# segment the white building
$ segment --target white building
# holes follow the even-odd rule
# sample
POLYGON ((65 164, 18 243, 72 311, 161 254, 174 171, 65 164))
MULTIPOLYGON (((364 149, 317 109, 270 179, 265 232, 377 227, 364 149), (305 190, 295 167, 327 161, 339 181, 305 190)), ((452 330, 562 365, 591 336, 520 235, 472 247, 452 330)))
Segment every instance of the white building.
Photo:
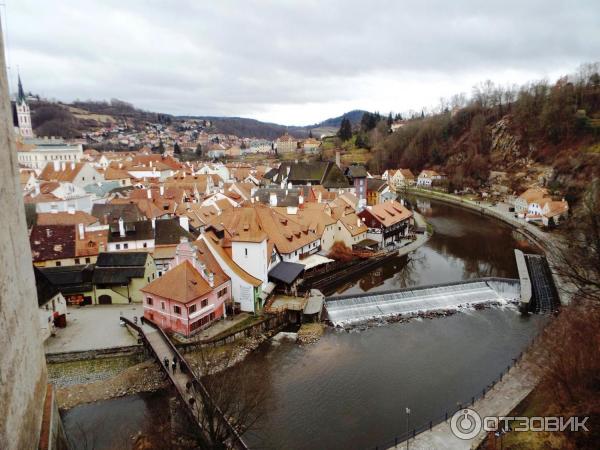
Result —
POLYGON ((22 147, 17 153, 18 164, 37 170, 42 170, 47 163, 55 161, 59 163, 66 162, 79 162, 83 156, 83 149, 81 144, 67 144, 60 139, 30 139, 25 141, 22 147))
POLYGON ((428 187, 432 186, 435 182, 443 179, 443 176, 435 171, 431 170, 422 170, 418 177, 417 182, 417 186, 421 186, 428 187))

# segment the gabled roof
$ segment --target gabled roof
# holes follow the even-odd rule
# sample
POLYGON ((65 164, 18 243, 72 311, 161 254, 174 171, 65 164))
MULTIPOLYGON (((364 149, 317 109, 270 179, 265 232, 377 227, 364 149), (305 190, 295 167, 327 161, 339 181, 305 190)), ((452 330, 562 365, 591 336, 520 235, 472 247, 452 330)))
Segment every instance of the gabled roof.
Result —
POLYGON ((34 272, 36 285, 38 304, 40 307, 44 305, 57 295, 60 292, 58 288, 52 284, 45 274, 38 269, 38 268, 34 266, 34 272))
POLYGON ((60 166, 59 170, 54 170, 54 164, 50 163, 46 164, 39 177, 40 180, 62 182, 72 182, 78 174, 84 167, 87 164, 82 162, 76 163, 66 162, 60 166))
POLYGON ((192 234, 181 227, 178 218, 172 219, 163 219, 155 221, 155 245, 166 245, 179 244, 183 236, 192 242, 195 238, 192 234))
POLYGON ((82 211, 76 211, 72 214, 67 212, 47 213, 38 213, 36 219, 37 225, 76 225, 82 223, 85 225, 90 225, 99 222, 99 219, 82 211))
POLYGON ((369 207, 365 210, 358 214, 362 216, 365 212, 370 214, 379 222, 386 227, 388 227, 412 217, 413 213, 396 201, 392 200, 369 207))
POLYGON ((304 269, 304 265, 297 263, 281 261, 272 269, 268 272, 269 279, 282 282, 285 284, 290 285, 303 273, 304 269))
POLYGON ((176 301, 180 303, 186 304, 209 294, 213 289, 200 273, 189 260, 186 260, 168 271, 162 276, 156 279, 140 290, 142 291, 163 298, 176 301))
POLYGON ((99 254, 96 264, 96 269, 100 267, 144 267, 149 254, 146 252, 111 252, 109 253, 103 253, 99 254))
POLYGON ((249 274, 233 261, 231 257, 219 243, 219 239, 212 232, 203 234, 202 238, 207 245, 207 248, 211 251, 215 252, 220 257, 230 270, 247 283, 256 287, 261 285, 262 281, 249 274))
POLYGON ((125 222, 134 222, 146 219, 143 213, 135 203, 131 204, 120 204, 110 203, 108 204, 94 204, 92 208, 91 214, 100 220, 103 224, 107 224, 118 221, 121 216, 125 222))
POLYGON ((118 223, 112 223, 110 226, 110 232, 108 238, 108 242, 138 241, 141 240, 152 240, 155 236, 151 221, 145 220, 140 221, 124 223, 125 232, 125 236, 121 236, 118 223))

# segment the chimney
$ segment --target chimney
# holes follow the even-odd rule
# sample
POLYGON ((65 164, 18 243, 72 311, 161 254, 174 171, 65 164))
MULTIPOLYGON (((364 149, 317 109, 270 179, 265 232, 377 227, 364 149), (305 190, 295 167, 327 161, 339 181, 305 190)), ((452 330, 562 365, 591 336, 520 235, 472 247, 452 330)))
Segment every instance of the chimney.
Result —
POLYGON ((182 228, 189 232, 189 218, 186 216, 180 216, 179 219, 179 223, 182 228))
POLYGON ((78 225, 79 237, 82 240, 86 239, 85 238, 85 228, 83 223, 79 223, 78 225))
POLYGON ((152 194, 151 189, 148 188, 147 191, 147 197, 148 199, 152 199, 152 194))
POLYGON ((277 206, 277 197, 276 193, 270 193, 269 202, 270 206, 277 206))
POLYGON ((160 195, 161 197, 164 196, 164 185, 160 185, 159 190, 160 195))
POLYGON ((124 222, 122 218, 123 217, 119 217, 118 223, 119 229, 119 233, 120 237, 125 237, 125 231, 124 222))
POLYGON ((336 150, 336 164, 341 170, 341 157, 339 149, 337 152, 336 150))

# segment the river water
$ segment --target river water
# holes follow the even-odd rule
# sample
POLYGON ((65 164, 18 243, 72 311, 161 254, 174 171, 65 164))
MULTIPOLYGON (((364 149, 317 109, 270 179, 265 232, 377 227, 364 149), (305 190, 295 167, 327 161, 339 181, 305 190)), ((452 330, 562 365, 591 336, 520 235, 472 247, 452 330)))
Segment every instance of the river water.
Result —
MULTIPOLYGON (((407 430, 405 408, 411 408, 410 427, 422 425, 465 402, 496 380, 512 359, 522 351, 546 320, 543 316, 522 317, 513 307, 467 310, 446 318, 416 320, 349 332, 329 329, 317 343, 303 347, 290 343, 266 343, 242 363, 242 370, 252 371, 256 378, 264 380, 267 400, 260 406, 260 419, 256 427, 244 436, 251 447, 279 449, 351 449, 372 448, 393 439, 407 430)), ((399 258, 340 287, 338 293, 354 293, 461 280, 485 276, 517 277, 513 248, 533 251, 509 227, 497 221, 453 206, 413 199, 418 209, 434 228, 434 235, 425 245, 408 257, 399 258)), ((120 399, 74 408, 64 417, 66 428, 83 417, 99 432, 107 426, 101 418, 103 411, 110 415, 125 413, 128 420, 127 432, 144 429, 140 420, 148 421, 148 411, 154 408, 148 398, 134 397, 129 404, 120 399), (137 408, 137 413, 127 414, 137 408)))

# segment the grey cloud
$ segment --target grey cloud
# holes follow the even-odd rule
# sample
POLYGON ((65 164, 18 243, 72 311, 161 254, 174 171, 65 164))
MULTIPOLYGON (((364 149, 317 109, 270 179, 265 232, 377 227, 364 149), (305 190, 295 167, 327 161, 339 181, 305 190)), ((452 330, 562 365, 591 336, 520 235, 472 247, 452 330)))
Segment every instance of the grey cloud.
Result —
MULTIPOLYGON (((298 105, 298 121, 315 121, 324 117, 307 118, 304 104, 345 104, 382 97, 376 83, 364 83, 367 79, 381 80, 381 89, 419 82, 425 74, 447 82, 507 71, 538 75, 572 70, 580 63, 598 58, 600 4, 596 1, 563 2, 559 0, 523 2, 439 1, 236 1, 200 2, 196 1, 88 0, 63 0, 59 2, 20 0, 8 5, 9 42, 13 81, 17 64, 29 89, 59 99, 118 97, 145 108, 175 113, 204 114, 270 114, 276 120, 278 107, 298 105)), ((397 104, 395 111, 416 106, 418 92, 409 92, 404 96, 410 105, 397 104)), ((384 111, 391 105, 368 105, 384 111)))

